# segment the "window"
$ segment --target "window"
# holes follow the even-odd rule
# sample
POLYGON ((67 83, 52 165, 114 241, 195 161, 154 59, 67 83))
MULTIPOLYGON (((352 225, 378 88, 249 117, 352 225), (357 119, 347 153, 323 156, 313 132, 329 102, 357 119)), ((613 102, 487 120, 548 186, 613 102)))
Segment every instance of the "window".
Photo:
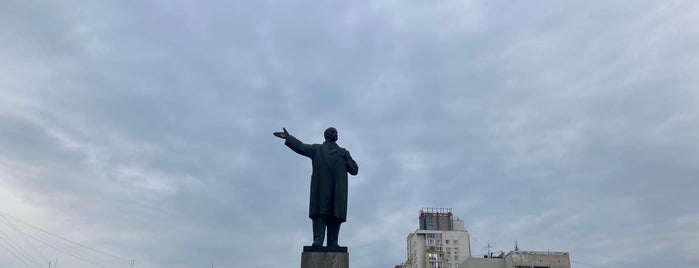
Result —
POLYGON ((428 253, 428 257, 429 265, 430 268, 444 268, 443 265, 443 257, 441 254, 435 253, 428 253))
POLYGON ((446 249, 446 253, 449 254, 451 253, 451 248, 447 247, 446 249))
POLYGON ((458 240, 453 240, 453 244, 456 245, 458 245, 458 240))
POLYGON ((442 241, 442 235, 440 234, 427 234, 426 239, 427 246, 436 246, 441 245, 442 241))
POLYGON ((436 246, 430 246, 425 248, 427 249, 425 250, 432 251, 442 251, 442 247, 436 246))
POLYGON ((445 239, 445 244, 449 244, 450 242, 451 241, 447 239, 446 241, 445 239))

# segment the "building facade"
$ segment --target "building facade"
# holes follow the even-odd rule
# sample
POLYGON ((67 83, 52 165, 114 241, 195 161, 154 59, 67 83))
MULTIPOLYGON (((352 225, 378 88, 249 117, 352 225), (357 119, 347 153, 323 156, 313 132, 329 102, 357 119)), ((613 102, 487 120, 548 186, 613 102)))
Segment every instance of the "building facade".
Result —
POLYGON ((454 221, 451 209, 447 208, 429 208, 420 210, 419 217, 419 229, 407 235, 407 259, 403 266, 406 268, 456 268, 465 260, 471 257, 470 242, 470 238, 469 234, 465 229, 463 220, 455 219, 454 221))
POLYGON ((571 268, 569 252, 518 251, 512 251, 501 257, 487 258, 468 258, 459 265, 460 268, 571 268))

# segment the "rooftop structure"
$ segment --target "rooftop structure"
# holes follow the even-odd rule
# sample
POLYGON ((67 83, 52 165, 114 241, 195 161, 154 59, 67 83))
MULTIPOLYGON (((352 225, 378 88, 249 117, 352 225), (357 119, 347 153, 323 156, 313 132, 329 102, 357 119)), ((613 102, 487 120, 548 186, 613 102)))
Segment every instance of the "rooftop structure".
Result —
POLYGON ((419 213, 419 230, 441 230, 445 231, 449 230, 453 230, 453 216, 451 208, 422 208, 419 213))

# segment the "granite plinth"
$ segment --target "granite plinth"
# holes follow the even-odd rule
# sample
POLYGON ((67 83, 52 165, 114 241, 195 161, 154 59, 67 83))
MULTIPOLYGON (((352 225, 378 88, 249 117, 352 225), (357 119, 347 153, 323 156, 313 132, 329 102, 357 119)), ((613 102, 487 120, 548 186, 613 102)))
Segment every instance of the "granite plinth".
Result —
POLYGON ((306 247, 304 247, 304 252, 302 252, 301 264, 301 268, 349 268, 349 254, 346 247, 338 247, 332 248, 322 247, 307 247, 312 248, 316 251, 306 251, 306 247), (344 248, 345 252, 329 251, 327 250, 332 249, 336 250, 340 248, 344 248), (320 251, 325 248, 326 251, 320 251))

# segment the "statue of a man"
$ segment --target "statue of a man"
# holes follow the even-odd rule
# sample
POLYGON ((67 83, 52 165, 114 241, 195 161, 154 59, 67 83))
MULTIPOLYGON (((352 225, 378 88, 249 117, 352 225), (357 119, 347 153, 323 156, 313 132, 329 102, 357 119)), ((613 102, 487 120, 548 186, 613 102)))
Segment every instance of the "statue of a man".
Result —
POLYGON ((310 158, 312 162, 311 188, 310 193, 309 216, 313 222, 313 247, 319 247, 323 245, 326 229, 328 236, 327 247, 338 247, 338 237, 341 223, 346 222, 348 187, 348 174, 357 175, 358 171, 358 166, 348 151, 337 144, 338 134, 336 128, 330 127, 324 131, 325 142, 321 144, 306 144, 291 136, 284 127, 282 132, 274 132, 275 136, 286 140, 284 144, 297 153, 310 158))

